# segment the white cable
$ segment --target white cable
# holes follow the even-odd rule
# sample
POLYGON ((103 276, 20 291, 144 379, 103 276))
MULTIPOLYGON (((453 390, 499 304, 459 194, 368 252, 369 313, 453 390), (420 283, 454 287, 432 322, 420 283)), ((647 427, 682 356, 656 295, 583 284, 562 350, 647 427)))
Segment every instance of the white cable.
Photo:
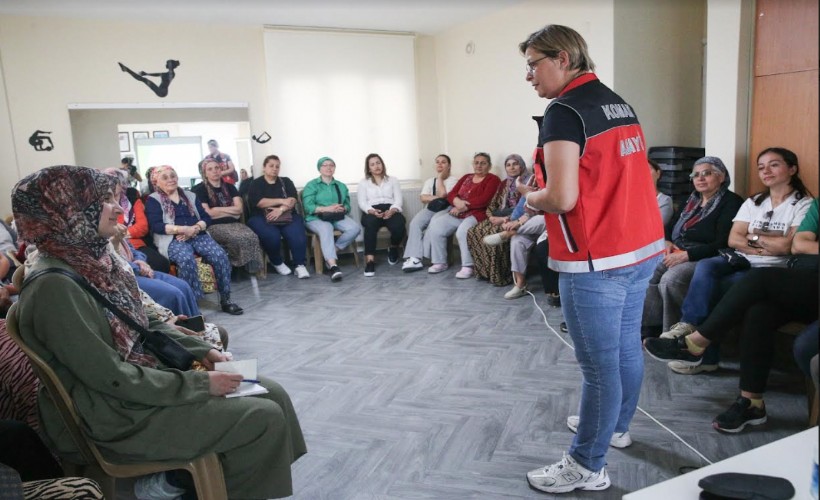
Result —
MULTIPOLYGON (((638 405, 637 409, 660 427, 665 430, 691 450, 709 465, 714 464, 712 462, 675 432, 640 407, 638 405)), ((542 308, 538 304, 535 295, 529 291, 525 292, 531 296, 534 304, 541 314, 548 329, 550 331, 563 342, 566 346, 574 351, 574 346, 565 339, 550 325, 542 308)))

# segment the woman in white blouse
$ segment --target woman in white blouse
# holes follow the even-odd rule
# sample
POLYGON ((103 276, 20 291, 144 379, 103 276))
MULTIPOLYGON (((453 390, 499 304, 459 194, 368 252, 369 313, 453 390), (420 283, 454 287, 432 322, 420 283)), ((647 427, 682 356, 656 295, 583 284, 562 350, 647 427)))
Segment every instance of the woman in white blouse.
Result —
POLYGON ((406 234, 405 219, 402 213, 402 195, 399 180, 394 177, 389 177, 386 172, 386 168, 382 159, 377 153, 367 155, 365 162, 365 178, 359 181, 357 195, 359 207, 362 213, 361 221, 364 231, 365 258, 366 262, 364 275, 368 277, 375 275, 375 256, 377 233, 381 227, 387 227, 390 233, 390 245, 388 251, 388 261, 392 266, 399 261, 399 247, 406 234))

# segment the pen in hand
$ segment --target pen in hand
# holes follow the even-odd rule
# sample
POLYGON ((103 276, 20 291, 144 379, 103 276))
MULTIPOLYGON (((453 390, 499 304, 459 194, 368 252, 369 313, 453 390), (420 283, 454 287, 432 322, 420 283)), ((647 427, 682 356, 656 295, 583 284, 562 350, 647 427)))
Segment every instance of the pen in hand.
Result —
POLYGON ((255 383, 257 384, 260 383, 260 380, 254 379, 242 379, 241 383, 242 382, 255 383))

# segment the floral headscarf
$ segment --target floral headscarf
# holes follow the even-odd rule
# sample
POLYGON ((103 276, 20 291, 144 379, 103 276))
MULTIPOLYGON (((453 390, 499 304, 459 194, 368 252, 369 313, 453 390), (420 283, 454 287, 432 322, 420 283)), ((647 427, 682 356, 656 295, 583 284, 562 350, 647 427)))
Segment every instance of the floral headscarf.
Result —
MULTIPOLYGON (((68 166, 54 166, 43 169, 24 178, 15 185, 12 195, 12 208, 20 239, 35 246, 41 254, 61 260, 70 266, 113 304, 140 324, 147 327, 148 321, 143 309, 136 278, 117 264, 108 249, 108 240, 98 234, 103 198, 116 186, 114 178, 91 168, 68 166)), ((138 341, 138 335, 107 309, 105 313, 110 326, 115 348, 125 361, 135 364, 153 367, 157 366, 157 359, 144 352, 138 341)))
POLYGON ((217 187, 212 186, 205 174, 205 166, 209 163, 214 163, 219 164, 219 162, 211 158, 204 158, 199 165, 199 170, 208 195, 208 203, 210 207, 229 207, 233 206, 233 200, 227 188, 227 183, 223 181, 221 176, 217 187))
MULTIPOLYGON (((155 189, 155 192, 159 194, 160 198, 160 203, 165 214, 168 217, 172 220, 174 220, 176 216, 176 211, 173 203, 168 196, 157 184, 157 182, 161 174, 168 171, 176 173, 173 167, 166 165, 156 167, 152 167, 153 169, 150 180, 155 189)), ((179 194, 180 202, 186 205, 191 215, 195 217, 197 216, 194 207, 190 205, 186 196, 181 188, 177 187, 177 190, 179 194)))
POLYGON ((522 183, 526 183, 529 179, 531 174, 527 168, 526 163, 520 155, 516 154, 509 154, 504 161, 505 171, 506 169, 506 162, 512 159, 516 160, 520 167, 520 173, 516 176, 506 176, 506 183, 508 190, 506 198, 506 207, 514 207, 518 202, 521 196, 521 195, 516 188, 516 179, 520 179, 522 183))
POLYGON ((684 235, 687 230, 711 214, 720 204, 722 198, 728 190, 731 180, 728 170, 720 158, 712 156, 707 156, 697 160, 693 166, 693 173, 695 167, 701 164, 708 164, 718 171, 723 174, 724 178, 717 192, 711 199, 707 201, 705 206, 701 207, 702 195, 696 189, 692 192, 686 203, 678 221, 675 224, 671 235, 673 243, 678 244, 679 239, 684 235))
POLYGON ((132 207, 132 205, 126 194, 126 190, 129 188, 128 179, 128 174, 124 170, 116 168, 106 168, 102 172, 115 178, 121 189, 119 200, 120 207, 123 209, 125 220, 128 220, 132 207))

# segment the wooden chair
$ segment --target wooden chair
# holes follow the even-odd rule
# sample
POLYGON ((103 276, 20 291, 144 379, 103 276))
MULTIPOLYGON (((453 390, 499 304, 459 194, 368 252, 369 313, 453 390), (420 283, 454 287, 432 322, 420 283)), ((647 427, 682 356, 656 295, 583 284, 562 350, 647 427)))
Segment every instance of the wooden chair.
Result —
MULTIPOLYGON (((315 272, 318 275, 323 274, 324 260, 318 235, 312 232, 306 228, 306 234, 307 238, 310 243, 313 252, 313 256, 315 272)), ((302 197, 302 190, 299 190, 297 197, 297 212, 304 217, 305 217, 304 207, 302 197)), ((352 247, 352 251, 356 268, 359 268, 359 258, 355 239, 348 247, 348 248, 352 247)), ((342 233, 338 230, 334 230, 334 239, 338 238, 342 233)))
POLYGON ((216 454, 212 453, 185 462, 167 461, 149 462, 124 464, 112 462, 103 457, 96 445, 83 431, 83 425, 70 396, 55 373, 48 364, 26 345, 19 333, 16 310, 18 304, 14 304, 8 312, 6 323, 8 334, 19 346, 31 362, 32 368, 45 387, 49 396, 57 408, 69 432, 77 446, 82 463, 77 463, 75 457, 63 457, 63 466, 67 475, 87 477, 95 480, 100 484, 107 499, 115 500, 115 478, 130 478, 160 472, 183 469, 189 471, 193 478, 197 495, 200 500, 227 500, 227 493, 221 464, 216 454))

